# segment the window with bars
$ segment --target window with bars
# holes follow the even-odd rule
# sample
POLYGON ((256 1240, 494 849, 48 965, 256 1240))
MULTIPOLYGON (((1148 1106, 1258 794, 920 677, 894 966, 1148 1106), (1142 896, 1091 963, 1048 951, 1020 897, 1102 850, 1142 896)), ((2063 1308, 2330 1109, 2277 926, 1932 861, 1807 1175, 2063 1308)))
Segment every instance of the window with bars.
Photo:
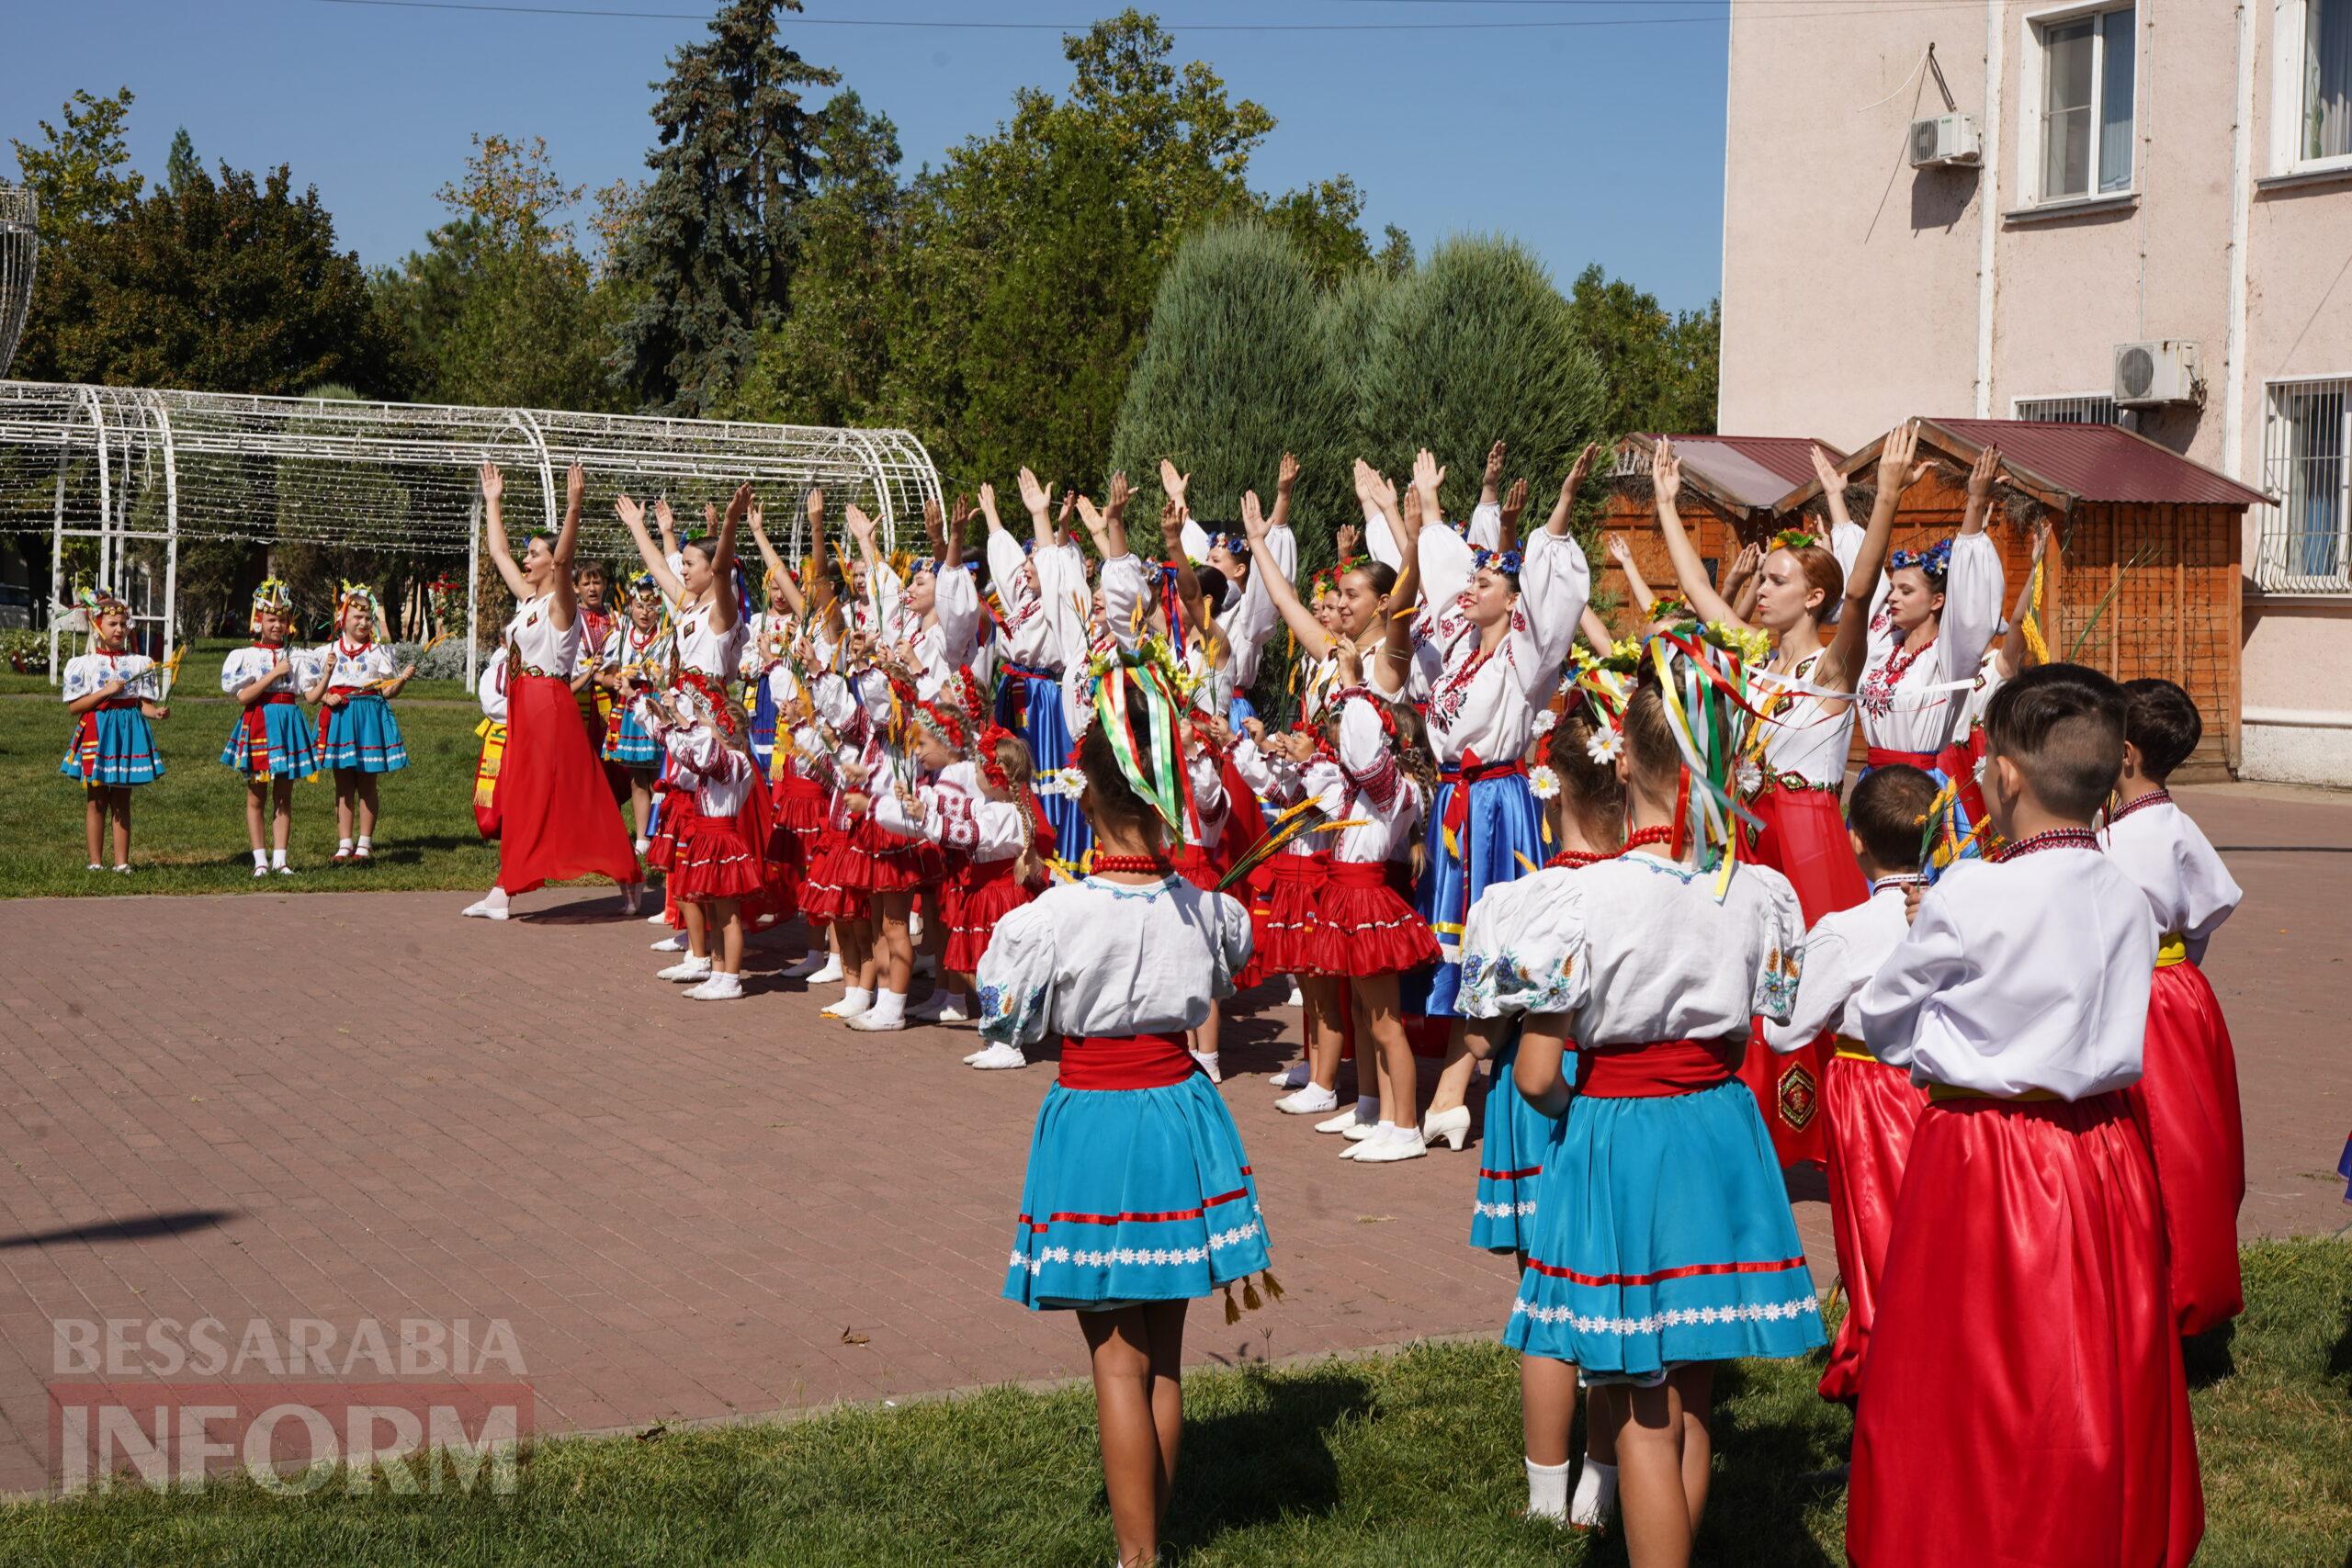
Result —
POLYGON ((2264 589, 2281 592, 2352 592, 2352 377, 2329 379, 2271 383, 2267 391, 2264 487, 2279 499, 2264 516, 2256 562, 2256 579, 2264 589))
POLYGON ((2316 162, 2352 156, 2352 0, 2305 0, 2301 159, 2316 162))
POLYGON ((2033 122, 2040 141, 2035 198, 2043 202, 2077 200, 2131 191, 2134 181, 2133 112, 2136 57, 2135 8, 2129 5, 2034 24, 2041 83, 2040 111, 2033 122))
POLYGON ((2111 396, 2105 394, 2082 394, 2014 399, 2011 416, 2017 420, 2090 424, 2121 425, 2121 413, 2111 396))

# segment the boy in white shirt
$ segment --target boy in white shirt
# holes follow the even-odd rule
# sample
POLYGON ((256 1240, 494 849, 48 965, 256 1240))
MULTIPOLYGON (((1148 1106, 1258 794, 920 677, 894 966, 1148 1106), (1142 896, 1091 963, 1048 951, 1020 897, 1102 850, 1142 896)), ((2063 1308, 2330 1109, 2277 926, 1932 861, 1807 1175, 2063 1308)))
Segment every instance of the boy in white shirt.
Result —
POLYGON ((2109 676, 2058 662, 2024 672, 1991 699, 1983 787, 1990 821, 2008 844, 1984 862, 1955 865, 1919 902, 1909 931, 1860 997, 1860 1021, 1874 1053, 1928 1089, 1885 1258, 1854 1441, 1847 1546, 1856 1568, 1975 1568, 1988 1562, 2186 1564, 2202 1538, 2203 1510, 2180 1347, 2170 1305, 2154 1164, 2124 1090, 2139 1079, 2157 930, 2144 896, 2100 851, 2091 824, 2120 775, 2126 696, 2109 676))

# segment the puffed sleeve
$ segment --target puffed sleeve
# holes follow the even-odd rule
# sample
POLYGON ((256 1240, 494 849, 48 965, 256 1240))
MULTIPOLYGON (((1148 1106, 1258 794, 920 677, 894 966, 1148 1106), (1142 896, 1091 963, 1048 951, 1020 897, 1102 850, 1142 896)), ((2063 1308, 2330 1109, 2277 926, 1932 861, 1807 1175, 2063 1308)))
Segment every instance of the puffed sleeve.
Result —
POLYGON ((1338 753, 1341 769, 1378 810, 1387 811, 1394 803, 1403 776, 1395 747, 1373 699, 1351 694, 1342 703, 1338 753))
POLYGON ((1212 543, 1209 536, 1200 524, 1188 513, 1183 518, 1180 525, 1180 546, 1187 560, 1198 566, 1204 566, 1208 559, 1212 543))
POLYGON ((1443 523, 1425 523, 1419 538, 1419 567, 1425 600, 1434 616, 1442 617, 1469 582, 1475 568, 1475 558, 1471 546, 1443 523))
POLYGON ((1589 565, 1580 546, 1567 534, 1555 534, 1541 529, 1523 546, 1520 596, 1511 616, 1507 649, 1510 669, 1531 703, 1543 703, 1559 684, 1566 655, 1590 595, 1589 565))
POLYGON ((1758 969, 1751 1011, 1770 1022, 1788 1022, 1799 990, 1805 950, 1805 927, 1801 903, 1787 878, 1772 869, 1755 865, 1745 874, 1763 886, 1762 960, 1758 969))
POLYGON ((224 694, 233 696, 249 682, 257 678, 263 672, 259 668, 246 673, 251 656, 258 650, 251 649, 241 649, 232 651, 224 661, 220 678, 221 690, 224 694))
POLYGON ((2187 821, 2177 847, 2179 884, 2183 905, 2182 934, 2190 961, 2201 964, 2211 936, 2221 928, 2242 900, 2242 890, 2200 829, 2187 821))
POLYGON ((1583 1005, 1588 996, 1585 890, 1573 872, 1549 870, 1489 888, 1470 908, 1462 941, 1461 1010, 1464 1016, 1481 1018, 1573 1011, 1583 1005))
POLYGON ((935 575, 934 613, 942 644, 941 654, 949 673, 970 661, 977 639, 980 611, 978 588, 972 571, 941 566, 935 575))
POLYGON ((988 532, 985 546, 985 555, 991 581, 1008 616, 1017 616, 1021 605, 1030 595, 1022 571, 1025 558, 1021 546, 1006 529, 992 529, 988 532))
POLYGON ((1475 506, 1465 531, 1465 541, 1475 549, 1495 550, 1500 548, 1502 513, 1500 504, 1483 502, 1475 506))
POLYGON ((1148 629, 1152 593, 1157 585, 1157 571, 1132 552, 1102 562, 1100 578, 1103 604, 1103 619, 1109 633, 1123 651, 1132 651, 1148 629))
POLYGON ((1776 1053, 1788 1054, 1804 1047, 1836 1021, 1861 977, 1850 974, 1850 947, 1842 932, 1826 918, 1805 935, 1801 976, 1786 1021, 1767 1020, 1764 1031, 1765 1041, 1776 1053))
POLYGON ((1088 645, 1085 622, 1090 603, 1084 558, 1074 542, 1038 547, 1034 552, 1042 599, 1041 610, 1052 635, 1057 660, 1066 663, 1085 658, 1088 645))
POLYGON ((975 976, 980 1010, 979 1032, 987 1042, 1027 1045, 1043 1039, 1052 1021, 1054 987, 1057 976, 1057 942, 1054 910, 1058 901, 1048 897, 1035 900, 1006 914, 997 922, 975 976))
POLYGON ((2006 581, 1998 549, 1985 532, 1957 536, 1953 541, 1938 636, 1944 681, 1963 680, 1974 675, 2001 620, 2006 581))
POLYGON ((1215 911, 1213 998, 1221 998, 1235 993, 1235 977, 1250 962, 1254 934, 1246 907, 1228 894, 1214 893, 1209 896, 1215 911))
POLYGON ((87 695, 97 688, 95 674, 96 661, 85 656, 75 656, 67 661, 62 682, 62 702, 71 703, 87 695))
POLYGON ((1279 806, 1295 805, 1303 794, 1296 769, 1287 761, 1272 757, 1246 737, 1237 741, 1231 756, 1237 773, 1257 796, 1279 806))

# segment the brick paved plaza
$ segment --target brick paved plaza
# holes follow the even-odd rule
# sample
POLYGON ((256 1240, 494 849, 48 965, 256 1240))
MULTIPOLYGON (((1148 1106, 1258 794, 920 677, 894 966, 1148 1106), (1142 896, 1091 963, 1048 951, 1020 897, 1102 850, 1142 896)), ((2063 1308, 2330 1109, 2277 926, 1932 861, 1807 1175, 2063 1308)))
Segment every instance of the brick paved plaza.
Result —
MULTIPOLYGON (((753 948, 752 1000, 703 1006, 653 979, 649 927, 618 918, 611 897, 546 895, 503 927, 458 919, 465 894, 322 895, 23 901, 0 906, 0 1114, 9 1159, 0 1188, 0 1493, 42 1487, 54 1320, 96 1318, 262 1320, 324 1319, 346 1337, 362 1319, 507 1320, 537 1393, 542 1430, 595 1431, 910 1395, 1077 1371, 1077 1338, 1064 1317, 1034 1317, 998 1299, 1031 1119, 1053 1068, 981 1075, 960 1066, 969 1030, 860 1035, 816 1016, 823 999, 772 978, 798 944, 771 940, 753 948)), ((1512 1269, 1464 1246, 1476 1168, 1473 1152, 1365 1169, 1337 1160, 1338 1143, 1275 1112, 1261 1074, 1288 1058, 1297 1017, 1266 991, 1227 1032, 1226 1096, 1251 1148, 1287 1300, 1228 1329, 1214 1308, 1195 1313, 1190 1348, 1198 1360, 1283 1358, 1499 1328, 1512 1269)), ((2334 1169, 2352 1113, 2342 1021, 2352 1012, 2340 879, 2352 863, 2352 801, 2240 786, 2182 791, 2248 891, 2209 965, 2236 1037, 2248 1131, 2247 1235, 2332 1231, 2347 1218, 2334 1169)), ((1799 1218, 1822 1285, 1833 1271, 1818 1185, 1799 1185, 1799 1218)))

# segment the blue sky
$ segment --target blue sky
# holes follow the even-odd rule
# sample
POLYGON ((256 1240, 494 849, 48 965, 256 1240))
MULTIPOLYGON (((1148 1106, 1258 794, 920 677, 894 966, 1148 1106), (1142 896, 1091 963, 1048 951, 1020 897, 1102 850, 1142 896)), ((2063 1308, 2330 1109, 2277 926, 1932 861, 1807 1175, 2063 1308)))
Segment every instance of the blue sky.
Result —
MULTIPOLYGON (((1703 305, 1719 288, 1725 28, 1722 0, 1165 0, 1156 11, 1176 31, 1179 56, 1210 61, 1236 95, 1257 99, 1279 120, 1250 167, 1254 186, 1274 191, 1344 171, 1368 193, 1367 227, 1401 224, 1421 247, 1452 231, 1502 231, 1524 240, 1565 284, 1593 260, 1681 309, 1703 305), (1191 31, 1187 23, 1317 30, 1191 31)), ((654 130, 647 111, 669 51, 701 33, 706 0, 503 0, 503 4, 676 14, 671 19, 392 7, 321 0, 120 0, 63 5, 0 5, 0 137, 31 139, 74 88, 134 90, 130 149, 138 168, 159 175, 174 130, 186 125, 206 163, 292 167, 297 183, 316 185, 346 245, 371 265, 397 260, 444 215, 433 193, 459 172, 473 131, 544 136, 562 177, 591 188, 639 174, 654 130)), ((1016 85, 1066 86, 1059 30, 803 25, 786 19, 796 46, 897 121, 909 171, 1004 118, 1016 85)), ((810 20, 956 20, 1078 26, 1119 8, 1108 0, 807 0, 810 20)), ((0 178, 15 171, 0 145, 0 178)))

